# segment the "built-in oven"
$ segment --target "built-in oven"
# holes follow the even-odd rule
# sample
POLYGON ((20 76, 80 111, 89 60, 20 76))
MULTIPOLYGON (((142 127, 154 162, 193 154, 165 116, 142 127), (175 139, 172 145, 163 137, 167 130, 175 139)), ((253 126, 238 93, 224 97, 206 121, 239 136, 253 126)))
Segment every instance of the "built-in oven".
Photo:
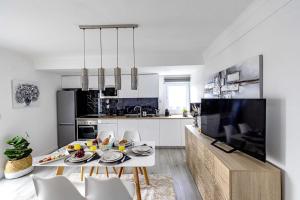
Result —
POLYGON ((105 89, 101 91, 100 96, 102 98, 114 98, 118 97, 118 90, 115 90, 117 89, 113 86, 107 86, 104 88, 105 89))
POLYGON ((77 140, 83 140, 94 139, 97 137, 98 131, 98 119, 79 119, 81 118, 77 119, 77 140))

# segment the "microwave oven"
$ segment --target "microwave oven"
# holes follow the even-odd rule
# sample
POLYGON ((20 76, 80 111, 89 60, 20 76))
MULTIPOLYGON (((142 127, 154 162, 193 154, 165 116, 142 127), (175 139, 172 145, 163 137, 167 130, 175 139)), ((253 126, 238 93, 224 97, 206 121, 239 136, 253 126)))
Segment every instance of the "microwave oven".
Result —
POLYGON ((101 91, 100 97, 105 98, 114 98, 118 97, 118 92, 115 88, 114 86, 106 86, 104 90, 101 91))

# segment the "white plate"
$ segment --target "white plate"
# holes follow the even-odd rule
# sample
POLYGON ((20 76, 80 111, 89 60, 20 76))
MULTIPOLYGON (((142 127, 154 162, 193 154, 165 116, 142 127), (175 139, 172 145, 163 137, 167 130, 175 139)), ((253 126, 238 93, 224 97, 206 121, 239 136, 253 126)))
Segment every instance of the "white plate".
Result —
POLYGON ((132 148, 132 151, 137 152, 143 153, 148 152, 152 150, 152 147, 144 145, 142 146, 137 146, 132 148))
POLYGON ((151 155, 153 152, 153 150, 152 150, 145 152, 141 152, 132 150, 133 153, 137 155, 146 156, 151 155))
MULTIPOLYGON (((48 161, 40 162, 38 163, 42 165, 45 164, 46 164, 60 160, 65 158, 67 156, 65 154, 61 154, 60 153, 61 157, 58 157, 54 159, 48 161)), ((57 156, 59 155, 54 155, 57 156)), ((53 154, 52 156, 54 156, 53 154)))
POLYGON ((101 156, 100 161, 105 162, 115 162, 121 159, 122 159, 123 155, 123 153, 118 151, 108 151, 104 152, 101 156))
POLYGON ((83 157, 79 158, 75 157, 75 153, 71 155, 70 160, 69 158, 69 162, 81 162, 86 160, 92 157, 94 153, 92 152, 85 152, 85 155, 83 157))

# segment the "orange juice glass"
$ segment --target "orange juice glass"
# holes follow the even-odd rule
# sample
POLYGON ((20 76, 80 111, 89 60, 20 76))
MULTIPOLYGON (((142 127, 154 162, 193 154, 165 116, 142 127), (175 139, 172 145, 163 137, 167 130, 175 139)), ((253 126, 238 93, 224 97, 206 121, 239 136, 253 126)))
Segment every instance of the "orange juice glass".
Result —
POLYGON ((97 146, 96 145, 92 145, 91 147, 90 145, 90 150, 92 151, 96 151, 97 150, 97 146))
POLYGON ((88 140, 87 143, 88 148, 89 147, 93 146, 93 140, 88 140))

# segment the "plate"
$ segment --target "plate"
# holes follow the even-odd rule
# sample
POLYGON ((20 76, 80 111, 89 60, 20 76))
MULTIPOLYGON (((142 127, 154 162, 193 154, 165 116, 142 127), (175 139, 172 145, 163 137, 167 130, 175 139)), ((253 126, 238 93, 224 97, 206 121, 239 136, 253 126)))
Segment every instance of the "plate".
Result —
POLYGON ((46 164, 60 160, 65 158, 67 156, 64 154, 52 154, 54 155, 50 155, 44 158, 44 159, 49 158, 51 158, 51 160, 49 160, 41 162, 39 160, 39 164, 44 165, 42 164, 46 164))
POLYGON ((101 156, 100 161, 105 162, 115 162, 123 158, 123 153, 118 151, 108 151, 104 152, 101 156))
POLYGON ((152 150, 152 147, 151 146, 143 145, 141 146, 137 146, 132 148, 132 151, 137 152, 143 153, 148 152, 152 150))
POLYGON ((74 162, 72 163, 80 162, 84 161, 92 157, 94 153, 92 152, 85 152, 85 155, 83 157, 79 158, 75 157, 75 153, 71 155, 70 160, 69 158, 69 162, 74 162))

